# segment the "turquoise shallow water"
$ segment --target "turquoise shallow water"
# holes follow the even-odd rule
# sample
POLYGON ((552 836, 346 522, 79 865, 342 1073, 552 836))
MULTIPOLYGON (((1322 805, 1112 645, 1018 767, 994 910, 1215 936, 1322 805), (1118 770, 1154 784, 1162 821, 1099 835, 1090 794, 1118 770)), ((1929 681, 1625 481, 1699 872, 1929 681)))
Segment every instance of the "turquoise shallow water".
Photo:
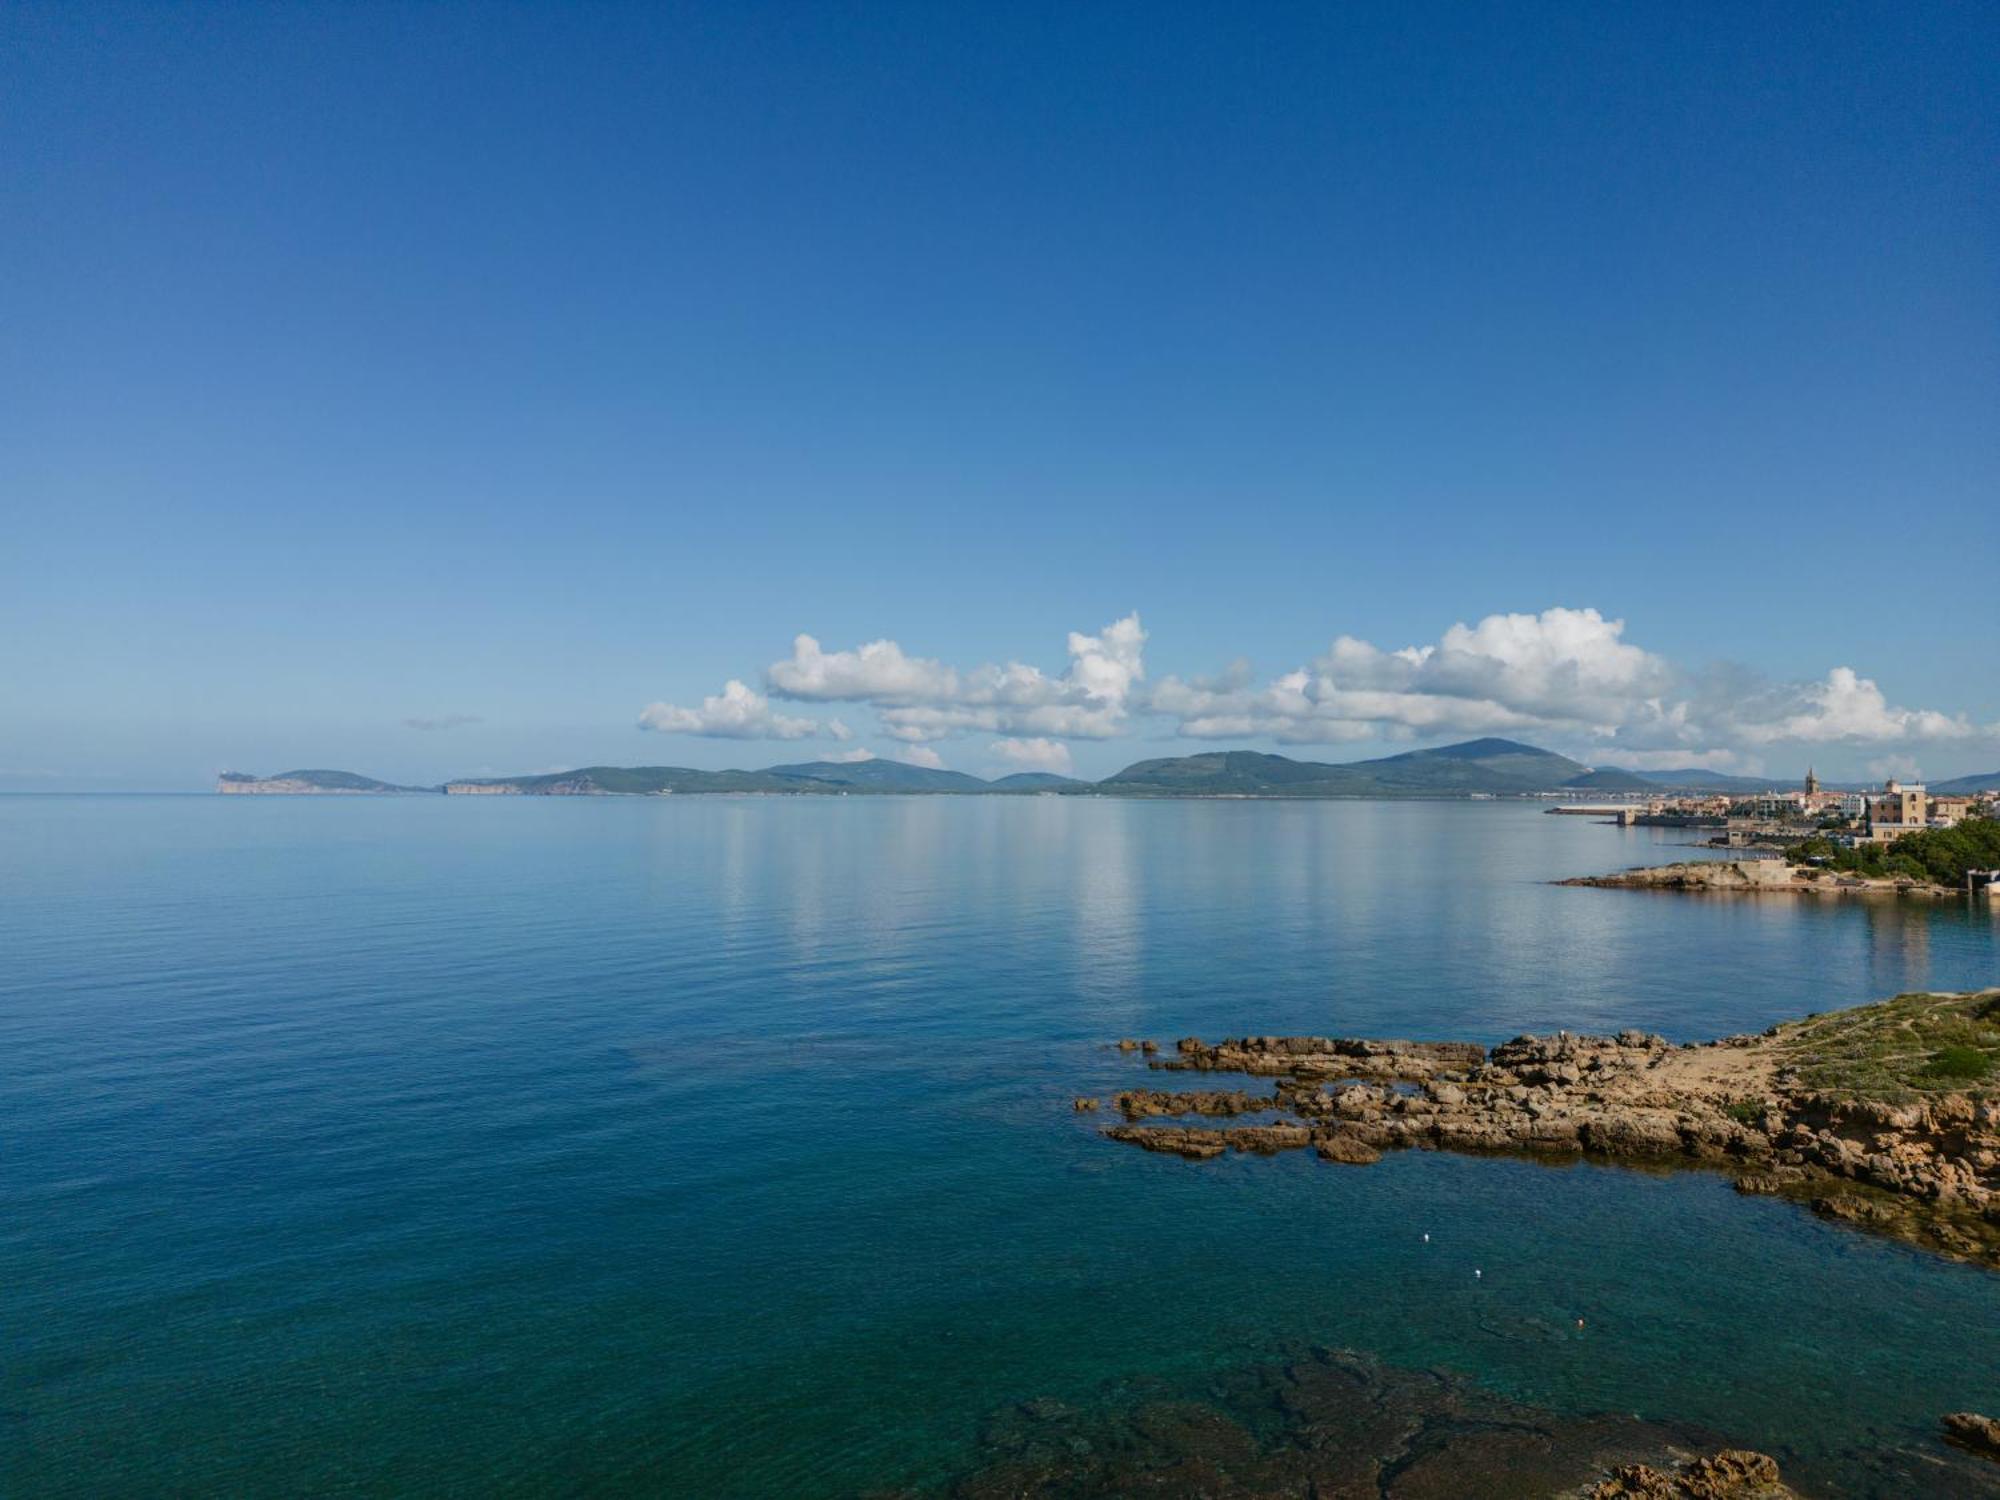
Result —
POLYGON ((1119 1377, 1257 1359, 1299 1338, 1455 1367, 1533 1403, 1692 1420, 1777 1452, 1829 1493, 1889 1493, 1860 1450, 1925 1447, 1942 1410, 2000 1406, 2000 1279, 1837 1229, 1709 1177, 1403 1154, 1365 1171, 1326 1169, 1305 1155, 1186 1164, 1104 1144, 1067 1102, 1144 1076, 1108 1039, 1291 1030, 1500 1040, 1525 1029, 1643 1027, 1695 1039, 1900 991, 2000 982, 2000 923, 1962 908, 1708 900, 1548 886, 1548 879, 1674 855, 1651 837, 1509 805, 1021 800, 0 798, 0 1490, 33 1495, 559 1494, 833 1495, 934 1476, 966 1461, 982 1415, 1035 1394, 1078 1399, 1119 1377))

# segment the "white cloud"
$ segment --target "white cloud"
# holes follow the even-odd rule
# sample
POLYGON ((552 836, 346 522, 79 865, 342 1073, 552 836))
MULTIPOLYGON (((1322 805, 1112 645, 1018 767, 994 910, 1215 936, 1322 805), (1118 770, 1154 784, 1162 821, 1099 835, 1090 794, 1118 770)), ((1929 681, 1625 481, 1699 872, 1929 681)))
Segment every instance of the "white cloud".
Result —
POLYGON ((938 662, 907 657, 897 643, 887 639, 870 642, 852 651, 824 652, 816 638, 803 633, 795 637, 792 657, 767 668, 767 684, 773 693, 791 699, 813 701, 865 701, 877 704, 928 701, 955 697, 958 685, 956 671, 938 662))
POLYGON ((1889 743, 1968 739, 1982 732, 1964 717, 1891 706, 1876 682, 1859 676, 1851 667, 1835 667, 1823 681, 1798 685, 1773 696, 1780 701, 1762 706, 1767 717, 1740 724, 1743 737, 1758 743, 1773 741, 1889 743))
POLYGON ((1070 747, 1061 741, 1043 737, 1026 739, 1004 739, 994 742, 991 747, 992 752, 1018 769, 1046 771, 1064 775, 1072 774, 1073 765, 1070 747))
POLYGON ((1763 773, 1764 765, 1760 757, 1725 748, 1636 750, 1621 747, 1614 755, 1601 757, 1607 764, 1615 763, 1619 768, 1636 771, 1670 770, 1696 768, 1735 774, 1755 775, 1763 773))
POLYGON ((1876 776, 1885 779, 1896 779, 1913 782, 1921 780, 1920 764, 1915 757, 1907 755, 1891 755, 1870 760, 1867 764, 1867 769, 1876 776))
POLYGON ((1842 665, 1815 682, 1779 683, 1726 664, 1689 672, 1627 638, 1626 623, 1593 609, 1558 606, 1535 613, 1499 613, 1449 627, 1433 641, 1390 648, 1344 633, 1301 666, 1261 681, 1241 658, 1218 676, 1146 680, 1147 633, 1134 613, 1093 634, 1068 633, 1066 666, 1058 676, 1017 660, 966 668, 908 653, 892 638, 829 652, 810 634, 795 637, 791 656, 767 667, 768 698, 737 680, 694 710, 656 703, 641 716, 645 727, 682 733, 751 738, 853 737, 847 722, 786 716, 771 701, 856 703, 874 712, 873 728, 921 765, 917 749, 958 736, 987 735, 1003 763, 1068 768, 1066 741, 1113 739, 1153 723, 1196 742, 1260 739, 1291 745, 1437 741, 1491 735, 1526 740, 1598 764, 1658 769, 1691 765, 1761 774, 1761 748, 1835 743, 1888 751, 1945 742, 2000 747, 2000 725, 1976 725, 1964 715, 1892 705, 1875 682, 1842 665))
POLYGON ((1071 631, 1067 639, 1069 666, 1061 676, 1051 677, 1037 667, 1014 661, 962 670, 932 659, 909 656, 894 640, 876 640, 852 650, 827 652, 810 634, 795 637, 792 656, 767 668, 766 683, 775 696, 802 701, 853 701, 874 706, 884 732, 905 743, 923 743, 971 732, 1100 739, 1113 737, 1125 728, 1135 685, 1144 679, 1143 652, 1146 636, 1136 613, 1115 621, 1094 635, 1071 631))
POLYGON ((1624 621, 1606 620, 1594 609, 1551 608, 1540 614, 1492 615, 1473 625, 1455 624, 1436 643, 1388 651, 1351 636, 1337 636, 1323 656, 1256 689, 1238 668, 1223 680, 1204 683, 1165 678, 1151 695, 1151 707, 1178 717, 1181 733, 1196 738, 1228 738, 1262 734, 1290 743, 1335 742, 1389 737, 1502 734, 1551 727, 1582 734, 1612 733, 1672 685, 1673 672, 1665 661, 1623 641, 1624 621))
POLYGON ((870 761, 876 758, 875 753, 863 747, 849 750, 829 753, 819 758, 830 763, 851 764, 870 761))
POLYGON ((926 746, 913 746, 900 751, 894 758, 904 763, 931 769, 944 769, 944 762, 938 751, 926 746))
POLYGON ((2000 736, 2000 726, 1977 727, 1963 717, 1890 706, 1875 683, 1842 666, 1817 683, 1775 685, 1740 669, 1720 668, 1696 676, 1624 639, 1625 623, 1591 610, 1556 607, 1537 614, 1502 614, 1451 627, 1434 643, 1391 650, 1342 635, 1315 661, 1257 687, 1240 664, 1218 680, 1162 679, 1148 699, 1151 710, 1175 717, 1178 734, 1197 739, 1269 738, 1291 744, 1500 735, 1587 748, 1589 759, 1635 767, 1732 766, 1754 772, 1760 763, 1744 749, 1776 742, 1890 744, 2000 736))
POLYGON ((822 725, 811 719, 787 716, 774 712, 768 699, 739 680, 731 679, 720 694, 704 698, 698 708, 691 709, 656 701, 639 715, 640 729, 716 738, 797 740, 822 733, 822 725))

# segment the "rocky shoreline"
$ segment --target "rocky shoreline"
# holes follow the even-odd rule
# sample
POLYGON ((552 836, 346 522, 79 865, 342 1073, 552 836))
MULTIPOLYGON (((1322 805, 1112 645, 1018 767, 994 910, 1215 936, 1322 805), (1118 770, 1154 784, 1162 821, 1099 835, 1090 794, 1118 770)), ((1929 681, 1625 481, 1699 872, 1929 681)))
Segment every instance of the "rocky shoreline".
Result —
POLYGON ((1942 1255, 2000 1270, 2000 989, 1965 994, 1908 996, 1707 1043, 1678 1046, 1652 1034, 1523 1036, 1489 1050, 1474 1043, 1251 1036, 1212 1044, 1186 1037, 1166 1056, 1148 1043, 1120 1043, 1157 1070, 1271 1077, 1274 1091, 1129 1089, 1111 1100, 1123 1121, 1102 1131, 1113 1140, 1191 1159, 1312 1148, 1326 1162, 1366 1166, 1401 1148, 1584 1157, 1639 1164, 1704 1166, 1731 1172, 1739 1191, 1796 1198, 1824 1217, 1894 1237, 1942 1255), (1184 1123, 1259 1115, 1274 1118, 1239 1124, 1184 1123))
POLYGON ((1867 877, 1772 859, 1689 861, 1656 866, 1642 866, 1607 875, 1575 877, 1553 883, 1566 886, 1755 894, 1793 894, 1809 896, 1880 896, 1937 899, 1963 896, 1961 889, 1904 878, 1867 877))

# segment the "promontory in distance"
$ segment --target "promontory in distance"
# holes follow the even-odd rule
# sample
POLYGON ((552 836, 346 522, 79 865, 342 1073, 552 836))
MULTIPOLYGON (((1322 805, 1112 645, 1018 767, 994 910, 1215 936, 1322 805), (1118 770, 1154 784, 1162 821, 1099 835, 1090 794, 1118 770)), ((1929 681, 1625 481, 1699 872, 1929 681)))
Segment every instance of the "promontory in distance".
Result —
POLYGON ((344 771, 292 770, 268 778, 226 772, 216 790, 228 794, 524 795, 807 794, 1024 794, 1260 798, 1504 797, 1673 790, 1760 791, 1777 783, 1696 769, 1642 772, 1592 767, 1545 749, 1499 738, 1482 739, 1350 763, 1324 763, 1250 751, 1221 751, 1139 761, 1097 782, 1038 772, 1023 772, 988 780, 961 772, 923 767, 885 758, 856 761, 816 761, 744 770, 595 766, 529 776, 465 778, 426 787, 403 786, 344 771))

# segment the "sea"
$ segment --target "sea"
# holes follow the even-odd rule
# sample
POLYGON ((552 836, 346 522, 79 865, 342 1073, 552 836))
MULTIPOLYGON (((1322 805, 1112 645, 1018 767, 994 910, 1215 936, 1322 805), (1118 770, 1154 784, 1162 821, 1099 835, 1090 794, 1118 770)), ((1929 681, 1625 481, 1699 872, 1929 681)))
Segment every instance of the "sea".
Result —
MULTIPOLYGON (((1772 1454, 1813 1495, 1908 1495, 1948 1410, 2000 1411, 2000 1277, 1822 1221, 1793 1203, 1736 1194, 1722 1175, 1407 1152, 1352 1170, 1301 1153, 1189 1163, 1109 1143, 1070 1100, 1158 1081, 1118 1040, 1303 1033, 1500 1041, 1526 1031, 1643 1029, 1694 1041, 1912 990, 2000 984, 2000 908, 1951 902, 1803 901, 1564 887, 1553 880, 1686 856, 1673 831, 1617 828, 1516 802, 1161 800, 944 796, 572 798, 0 796, 0 1491, 10 1496, 828 1496, 927 1492, 978 1465, 992 1416, 1035 1400, 1087 1405, 1142 1382, 1192 1381, 1304 1346, 1361 1351, 1394 1367, 1448 1370, 1538 1409, 1688 1422, 1772 1454)), ((1958 1471, 1937 1492, 1985 1493, 1958 1471)))

